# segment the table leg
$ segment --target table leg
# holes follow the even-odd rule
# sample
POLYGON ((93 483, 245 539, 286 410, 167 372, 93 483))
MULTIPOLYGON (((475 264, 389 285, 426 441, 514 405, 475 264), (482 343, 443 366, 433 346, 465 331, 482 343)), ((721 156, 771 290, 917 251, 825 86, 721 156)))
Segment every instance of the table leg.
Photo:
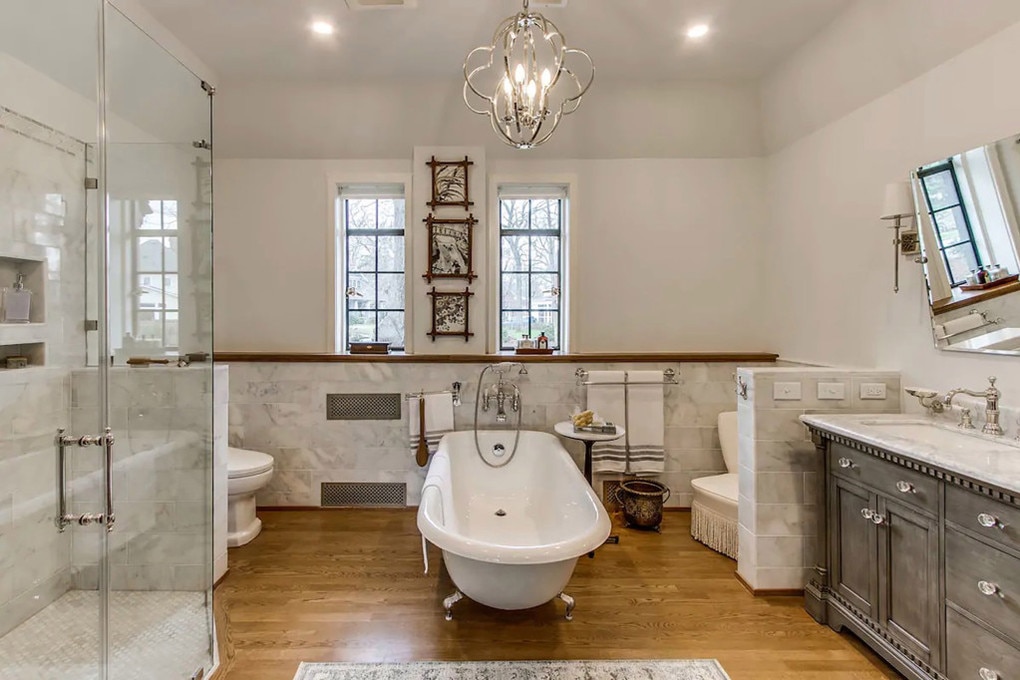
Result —
MULTIPOLYGON (((594 442, 590 441, 584 441, 585 447, 585 467, 584 471, 585 477, 591 487, 593 474, 592 469, 592 453, 594 442)), ((619 544, 619 537, 615 535, 611 535, 607 540, 606 543, 610 543, 619 544)), ((592 551, 588 553, 589 558, 594 558, 596 552, 592 551)))

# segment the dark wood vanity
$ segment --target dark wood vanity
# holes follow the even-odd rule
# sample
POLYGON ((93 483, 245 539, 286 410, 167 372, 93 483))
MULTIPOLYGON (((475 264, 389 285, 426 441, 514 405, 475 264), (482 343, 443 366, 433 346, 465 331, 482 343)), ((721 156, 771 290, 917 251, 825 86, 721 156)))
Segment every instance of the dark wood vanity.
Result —
POLYGON ((910 680, 1012 680, 1020 675, 1020 479, 1008 478, 1001 484, 981 482, 945 467, 839 433, 814 423, 807 423, 818 451, 818 506, 825 519, 819 522, 816 564, 805 591, 805 607, 814 619, 837 630, 851 630, 910 680))

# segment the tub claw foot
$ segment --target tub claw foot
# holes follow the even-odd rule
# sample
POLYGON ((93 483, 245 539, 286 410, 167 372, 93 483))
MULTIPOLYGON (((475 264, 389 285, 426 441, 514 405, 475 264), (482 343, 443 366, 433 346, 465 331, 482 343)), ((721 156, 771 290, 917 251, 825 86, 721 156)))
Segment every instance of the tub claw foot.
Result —
POLYGON ((565 617, 567 621, 572 621, 573 619, 572 613, 576 603, 574 598, 562 592, 557 597, 566 604, 566 608, 565 617))
POLYGON ((450 621, 453 619, 452 606, 465 597, 458 589, 452 594, 444 599, 443 604, 445 611, 445 620, 450 621))

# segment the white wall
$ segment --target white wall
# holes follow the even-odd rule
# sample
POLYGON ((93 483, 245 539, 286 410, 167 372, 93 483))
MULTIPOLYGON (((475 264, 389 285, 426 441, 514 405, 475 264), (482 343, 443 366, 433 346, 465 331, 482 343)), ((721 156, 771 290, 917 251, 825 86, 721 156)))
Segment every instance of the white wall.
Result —
MULTIPOLYGON (((768 158, 768 193, 771 203, 766 274, 770 295, 771 342, 785 357, 825 364, 901 369, 905 386, 918 383, 944 389, 961 384, 980 389, 988 375, 998 375, 1006 400, 1020 400, 1020 361, 1011 357, 982 357, 934 350, 920 269, 909 259, 902 261, 900 294, 892 292, 891 233, 879 219, 884 184, 906 178, 913 167, 1017 132, 1020 127, 1020 91, 1012 86, 1014 66, 1020 58, 1020 24, 1015 24, 926 73, 786 146, 768 158)), ((824 72, 829 62, 804 66, 822 52, 810 45, 770 82, 798 83, 794 90, 807 91, 815 72, 824 72)), ((874 33, 880 26, 867 23, 846 29, 874 33)), ((774 111, 765 126, 774 129, 785 124, 774 111)), ((844 52, 829 56, 833 67, 850 56, 844 52)), ((834 88, 817 88, 819 100, 834 88)), ((781 95, 786 85, 765 98, 781 95)))
MULTIPOLYGON (((491 176, 577 176, 577 190, 571 204, 575 225, 572 281, 573 351, 770 351, 764 332, 761 243, 766 217, 761 205, 765 164, 761 159, 667 159, 527 161, 487 161, 491 176)), ((328 345, 329 263, 325 248, 332 229, 327 212, 331 190, 327 178, 342 175, 356 182, 358 175, 410 172, 410 161, 331 161, 264 159, 222 159, 216 167, 216 348, 220 351, 266 351, 311 352, 332 351, 328 345)), ((416 294, 415 351, 450 353, 457 341, 448 339, 434 349, 421 328, 429 315, 428 299, 416 294)), ((474 331, 482 330, 485 287, 476 281, 472 310, 474 331)), ((425 271, 421 251, 412 266, 425 271)), ((419 219, 408 228, 424 230, 419 219)), ((480 205, 476 217, 483 219, 486 211, 480 205)), ((473 193, 482 187, 475 176, 473 193)))
MULTIPOLYGON (((224 84, 216 96, 216 146, 220 158, 410 158, 414 146, 484 146, 489 159, 517 157, 522 153, 500 143, 484 117, 470 113, 462 100, 462 81, 453 79, 436 82, 337 84, 252 82, 224 84)), ((700 82, 629 85, 598 80, 576 113, 566 118, 552 139, 545 146, 526 152, 529 159, 566 158, 693 158, 744 157, 761 155, 758 93, 751 84, 700 82)))

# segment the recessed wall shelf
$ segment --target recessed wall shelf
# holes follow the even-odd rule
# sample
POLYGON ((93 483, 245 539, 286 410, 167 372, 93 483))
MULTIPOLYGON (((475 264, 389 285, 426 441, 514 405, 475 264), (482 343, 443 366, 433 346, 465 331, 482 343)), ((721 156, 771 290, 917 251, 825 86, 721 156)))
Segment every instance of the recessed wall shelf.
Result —
MULTIPOLYGON (((45 305, 46 264, 45 249, 41 247, 13 244, 14 247, 0 251, 0 289, 13 286, 19 275, 23 275, 25 288, 33 293, 29 318, 32 323, 27 325, 42 324, 45 320, 45 305)), ((5 340, 0 340, 0 344, 6 344, 5 340)))
POLYGON ((45 343, 41 342, 27 342, 16 344, 0 344, 0 370, 20 371, 25 369, 6 369, 6 358, 12 356, 24 356, 28 358, 28 363, 30 367, 39 367, 45 365, 45 343))

